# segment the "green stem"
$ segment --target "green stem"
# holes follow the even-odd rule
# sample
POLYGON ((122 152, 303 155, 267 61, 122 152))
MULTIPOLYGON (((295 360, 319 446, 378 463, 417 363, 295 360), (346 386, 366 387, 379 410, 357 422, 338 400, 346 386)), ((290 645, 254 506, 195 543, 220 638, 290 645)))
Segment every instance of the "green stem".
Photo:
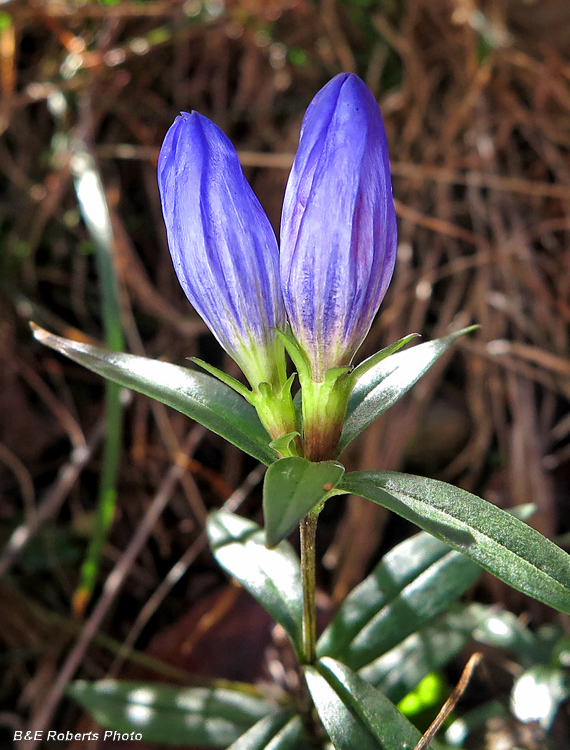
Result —
POLYGON ((313 511, 303 518, 300 523, 301 569, 303 592, 303 650, 305 663, 311 664, 315 661, 316 629, 315 586, 315 544, 318 514, 313 511))

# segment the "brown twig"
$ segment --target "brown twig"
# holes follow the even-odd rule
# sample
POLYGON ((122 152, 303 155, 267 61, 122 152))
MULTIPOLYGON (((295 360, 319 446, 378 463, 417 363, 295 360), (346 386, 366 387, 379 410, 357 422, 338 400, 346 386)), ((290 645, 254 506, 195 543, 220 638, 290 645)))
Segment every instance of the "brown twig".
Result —
POLYGON ((463 671, 459 681, 437 716, 416 746, 413 750, 426 750, 446 719, 453 710, 466 689, 475 669, 482 659, 482 654, 476 651, 469 659, 463 671))

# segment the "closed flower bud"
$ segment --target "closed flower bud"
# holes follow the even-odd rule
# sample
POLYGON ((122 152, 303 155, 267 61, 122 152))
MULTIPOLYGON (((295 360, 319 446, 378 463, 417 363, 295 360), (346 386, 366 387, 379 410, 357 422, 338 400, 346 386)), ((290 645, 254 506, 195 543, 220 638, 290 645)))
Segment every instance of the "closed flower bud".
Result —
POLYGON ((313 380, 324 382, 326 370, 349 365, 370 327, 391 279, 396 257, 397 231, 385 130, 379 108, 371 92, 356 75, 344 73, 336 76, 316 95, 304 118, 299 146, 286 189, 281 228, 281 273, 284 301, 293 334, 308 360, 313 380))
POLYGON ((274 328, 284 329, 285 315, 279 280, 279 259, 277 243, 271 224, 244 176, 233 145, 217 126, 205 117, 194 112, 181 114, 168 131, 161 149, 158 164, 158 180, 170 251, 178 279, 190 302, 212 331, 222 346, 239 365, 255 390, 261 381, 275 385, 283 381, 285 369, 282 345, 276 340, 274 328))

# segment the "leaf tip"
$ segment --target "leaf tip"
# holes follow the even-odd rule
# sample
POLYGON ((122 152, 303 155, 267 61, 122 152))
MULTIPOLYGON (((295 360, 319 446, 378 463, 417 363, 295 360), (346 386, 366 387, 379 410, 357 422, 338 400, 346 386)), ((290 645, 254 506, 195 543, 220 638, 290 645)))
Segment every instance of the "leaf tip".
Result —
POLYGON ((33 321, 29 321, 29 326, 31 330, 32 334, 36 340, 41 341, 45 340, 43 339, 50 334, 33 321))

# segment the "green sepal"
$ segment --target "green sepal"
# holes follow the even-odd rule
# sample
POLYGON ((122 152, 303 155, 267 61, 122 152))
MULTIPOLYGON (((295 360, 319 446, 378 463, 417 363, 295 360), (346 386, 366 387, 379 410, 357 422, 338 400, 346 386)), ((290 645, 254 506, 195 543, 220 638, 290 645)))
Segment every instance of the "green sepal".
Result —
POLYGON ((236 379, 212 365, 197 357, 192 357, 188 359, 196 364, 207 372, 212 375, 231 388, 248 401, 250 401, 251 394, 251 390, 245 386, 236 379))
POLYGON ((291 385, 296 374, 292 374, 281 387, 262 381, 251 394, 249 398, 250 403, 254 406, 261 421, 273 441, 279 441, 280 448, 275 448, 282 455, 298 455, 296 441, 289 439, 282 442, 282 438, 298 432, 297 417, 291 394, 291 385))
POLYGON ((282 436, 274 440, 269 443, 270 447, 272 448, 280 454, 288 453, 290 449, 290 444, 294 441, 296 437, 300 437, 300 433, 296 431, 282 436))
POLYGON ((273 548, 289 535, 302 518, 333 494, 345 471, 342 465, 334 461, 314 463, 300 457, 296 456, 281 459, 274 463, 265 475, 263 491, 263 506, 267 548, 273 548))
POLYGON ((344 419, 351 390, 350 367, 333 367, 327 370, 323 381, 305 380, 301 379, 301 387, 305 456, 315 461, 333 458, 338 454, 337 447, 343 429, 344 419))
POLYGON ((296 372, 293 372, 285 382, 282 387, 279 394, 281 398, 287 397, 292 399, 291 391, 293 383, 297 374, 296 372))
POLYGON ((331 388, 338 386, 342 381, 343 375, 351 375, 351 368, 347 366, 338 366, 340 367, 329 368, 325 373, 325 379, 324 384, 331 388))
POLYGON ((310 379, 311 376, 309 364, 305 355, 299 346, 289 327, 285 332, 278 329, 274 329, 276 334, 283 344, 298 372, 300 379, 310 379))

